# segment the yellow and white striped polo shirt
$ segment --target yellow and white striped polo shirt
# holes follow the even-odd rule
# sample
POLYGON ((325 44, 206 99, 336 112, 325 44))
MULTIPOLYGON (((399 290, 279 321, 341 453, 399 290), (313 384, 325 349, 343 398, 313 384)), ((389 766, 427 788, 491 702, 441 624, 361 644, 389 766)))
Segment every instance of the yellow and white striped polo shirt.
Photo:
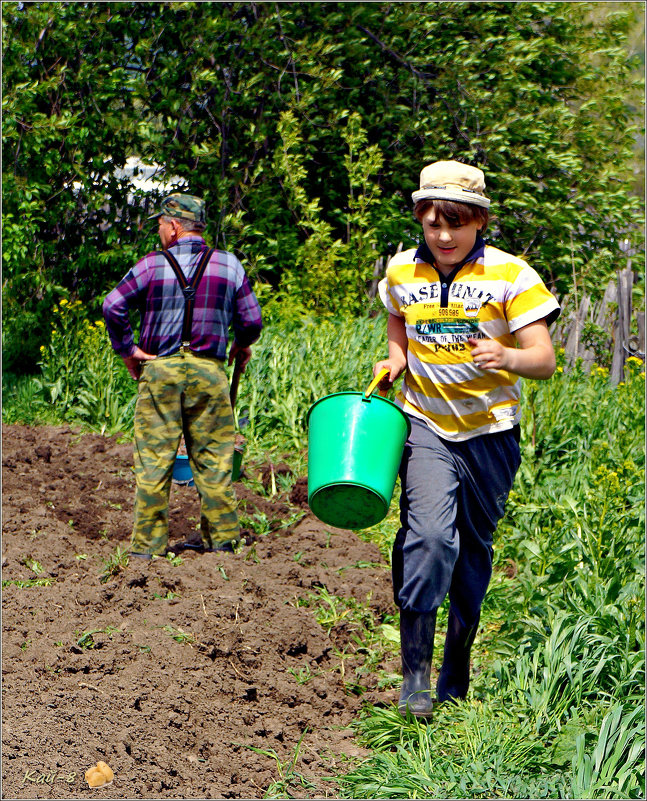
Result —
POLYGON ((479 239, 465 263, 445 278, 431 265, 432 257, 425 244, 397 254, 392 258, 379 288, 382 301, 390 313, 405 319, 408 344, 407 371, 396 401, 407 413, 422 419, 440 436, 448 440, 461 441, 480 435, 509 429, 521 419, 519 376, 506 371, 483 371, 473 363, 468 338, 493 338, 506 347, 516 347, 514 331, 544 318, 549 325, 560 314, 559 304, 538 275, 525 261, 484 243, 479 239))

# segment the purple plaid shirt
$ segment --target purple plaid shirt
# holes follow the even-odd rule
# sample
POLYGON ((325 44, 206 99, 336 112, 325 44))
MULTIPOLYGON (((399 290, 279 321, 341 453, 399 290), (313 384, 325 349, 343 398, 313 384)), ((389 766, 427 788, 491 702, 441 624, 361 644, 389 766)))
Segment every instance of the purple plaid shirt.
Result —
MULTIPOLYGON (((179 283, 172 268, 160 251, 148 254, 134 266, 104 300, 103 309, 106 325, 114 351, 123 356, 131 356, 135 348, 133 332, 129 320, 129 309, 139 309, 141 321, 139 347, 147 353, 164 357, 180 349, 184 309, 184 297, 179 283)), ((259 338, 262 327, 261 310, 257 299, 250 286, 242 265, 232 253, 215 250, 197 288, 192 323, 191 351, 224 360, 226 356, 229 326, 233 327, 235 341, 242 347, 247 347, 259 338)), ((201 236, 193 234, 182 238, 168 250, 176 258, 187 280, 191 280, 206 244, 201 236)))

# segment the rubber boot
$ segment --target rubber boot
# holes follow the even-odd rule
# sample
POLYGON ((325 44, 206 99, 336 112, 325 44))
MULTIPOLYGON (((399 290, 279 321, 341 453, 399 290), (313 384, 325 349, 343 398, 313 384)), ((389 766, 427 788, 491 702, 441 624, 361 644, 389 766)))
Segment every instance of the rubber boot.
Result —
POLYGON ((433 653, 436 613, 419 613, 401 610, 400 617, 400 628, 403 681, 398 706, 399 711, 404 717, 408 711, 416 717, 428 717, 432 715, 433 701, 430 686, 430 671, 433 653))
POLYGON ((469 687, 470 673, 470 654, 478 626, 479 617, 471 627, 466 627, 461 624, 458 618, 450 607, 448 618, 448 626, 444 649, 444 657, 437 684, 437 697, 439 702, 451 700, 463 700, 466 696, 469 687))
POLYGON ((167 554, 177 555, 186 550, 202 554, 212 552, 234 552, 234 546, 239 541, 233 540, 219 543, 212 548, 206 548, 202 541, 187 540, 176 544, 167 548, 167 554))

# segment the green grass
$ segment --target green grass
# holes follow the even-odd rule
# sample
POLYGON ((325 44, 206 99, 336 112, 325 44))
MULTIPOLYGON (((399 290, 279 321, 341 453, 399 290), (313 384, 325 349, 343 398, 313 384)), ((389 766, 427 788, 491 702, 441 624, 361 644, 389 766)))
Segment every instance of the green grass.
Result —
POLYGON ((271 783, 264 793, 263 798, 270 799, 299 798, 310 796, 304 795, 304 791, 312 791, 316 786, 295 768, 297 764, 303 739, 307 732, 307 727, 303 732, 291 755, 283 761, 273 749, 263 749, 249 745, 244 745, 244 747, 260 755, 268 757, 274 760, 276 767, 278 779, 271 783))
MULTIPOLYGON (((473 653, 473 682, 465 703, 438 707, 430 724, 400 718, 394 704, 385 708, 366 706, 356 724, 358 737, 373 753, 335 778, 346 798, 644 798, 644 456, 644 364, 630 358, 623 383, 614 388, 603 367, 586 374, 579 365, 565 369, 560 351, 558 371, 550 381, 523 381, 522 463, 494 544, 494 571, 473 653)), ((333 392, 364 389, 370 381, 374 362, 386 355, 384 317, 346 322, 303 320, 265 329, 240 385, 237 413, 247 439, 245 461, 250 489, 268 496, 289 491, 295 479, 307 471, 307 410, 313 402, 333 392), (290 465, 292 476, 277 476, 264 488, 259 466, 282 461, 290 465)), ((131 433, 134 383, 129 383, 119 362, 98 358, 109 349, 104 331, 75 319, 71 309, 63 309, 54 350, 44 354, 40 381, 3 379, 4 422, 74 421, 96 431, 131 433), (93 352, 84 379, 106 388, 95 404, 75 369, 75 354, 81 345, 93 352)), ((348 691, 362 695, 365 678, 386 657, 398 655, 397 616, 374 621, 366 605, 320 591, 297 602, 307 605, 333 639, 340 624, 350 631, 333 651, 348 691), (352 655, 356 670, 346 670, 352 655)), ((387 563, 398 526, 397 487, 388 517, 358 536, 378 546, 387 563)), ((307 790, 298 771, 296 758, 277 762, 278 780, 267 791, 270 796, 307 790)), ((242 522, 261 536, 274 528, 266 514, 249 513, 242 522)), ((435 667, 439 667, 448 606, 439 611, 435 667)), ((397 694, 398 676, 383 674, 377 684, 397 694)), ((109 577, 124 566, 116 553, 102 575, 109 577)), ((191 645, 191 636, 167 626, 166 634, 191 645)), ((294 678, 307 684, 308 675, 298 672, 294 678)))
POLYGON ((50 586, 56 582, 56 579, 49 577, 51 578, 29 579, 24 580, 18 579, 2 579, 2 588, 10 586, 16 586, 21 589, 26 589, 36 587, 43 587, 50 586))
POLYGON ((164 632, 174 640, 180 644, 188 644, 191 648, 196 641, 193 635, 184 631, 179 627, 175 627, 169 624, 161 627, 164 632))
POLYGON ((370 589, 366 594, 366 600, 362 602, 353 597, 339 597, 330 593, 324 586, 296 600, 294 605, 310 609, 318 623, 331 638, 334 669, 340 673, 347 693, 361 696, 365 691, 365 677, 380 670, 378 681, 382 686, 392 686, 393 678, 378 667, 384 656, 394 656, 399 650, 398 634, 393 625, 394 617, 387 614, 382 622, 376 618, 370 607, 370 589), (354 670, 347 669, 346 664, 351 658, 354 670), (337 628, 343 629, 342 637, 337 639, 337 628))
MULTIPOLYGON (((473 683, 466 702, 437 708, 431 724, 402 720, 394 707, 366 709, 357 724, 358 736, 374 755, 339 778, 344 798, 644 798, 644 766, 644 377, 640 363, 632 362, 626 382, 612 388, 603 369, 586 376, 578 367, 547 382, 525 382, 526 408, 522 426, 524 462, 495 539, 493 579, 484 604, 481 626, 473 651, 473 683)), ((385 540, 392 541, 398 521, 383 522, 385 540)), ((439 620, 441 638, 436 643, 435 666, 440 666, 443 621, 439 620)))

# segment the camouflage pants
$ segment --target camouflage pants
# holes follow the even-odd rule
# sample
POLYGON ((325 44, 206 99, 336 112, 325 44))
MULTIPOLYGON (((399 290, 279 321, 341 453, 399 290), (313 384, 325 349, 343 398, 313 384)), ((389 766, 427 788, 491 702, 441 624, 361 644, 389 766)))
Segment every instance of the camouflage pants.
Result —
POLYGON ((168 544, 168 505, 175 457, 183 432, 196 487, 201 501, 200 527, 204 546, 210 549, 239 538, 238 521, 231 480, 234 440, 234 422, 229 398, 227 377, 222 365, 218 360, 181 352, 144 363, 138 385, 134 430, 135 437, 134 460, 136 483, 135 511, 131 550, 137 553, 164 554, 168 544))

